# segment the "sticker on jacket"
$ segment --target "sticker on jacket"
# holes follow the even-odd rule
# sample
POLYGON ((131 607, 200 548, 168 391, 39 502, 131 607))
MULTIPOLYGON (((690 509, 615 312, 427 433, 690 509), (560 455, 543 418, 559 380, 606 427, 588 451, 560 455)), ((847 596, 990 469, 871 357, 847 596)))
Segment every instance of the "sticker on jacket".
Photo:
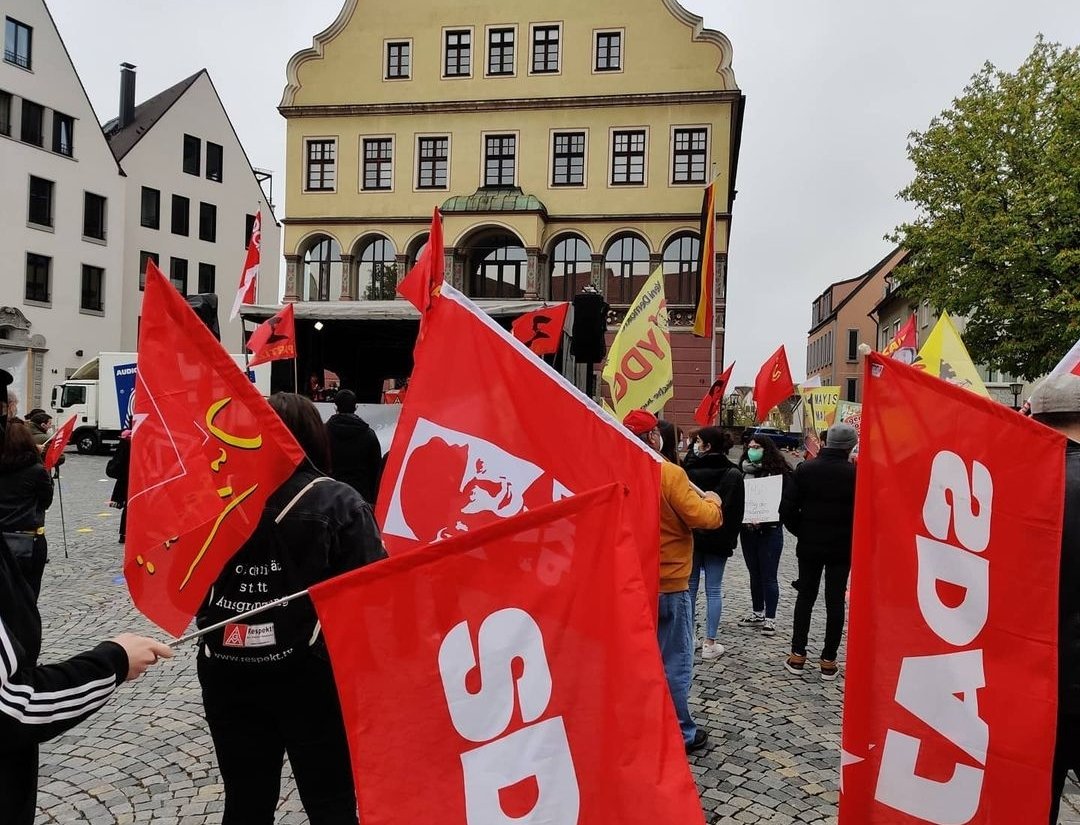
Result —
POLYGON ((223 633, 223 646, 238 648, 256 648, 276 645, 276 638, 273 623, 254 625, 236 624, 230 623, 225 625, 223 633))

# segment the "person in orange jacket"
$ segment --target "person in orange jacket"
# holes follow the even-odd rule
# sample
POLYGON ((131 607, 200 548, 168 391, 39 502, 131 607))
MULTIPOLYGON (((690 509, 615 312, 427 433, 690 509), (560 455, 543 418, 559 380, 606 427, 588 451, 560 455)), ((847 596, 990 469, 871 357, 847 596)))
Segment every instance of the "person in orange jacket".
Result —
MULTIPOLYGON (((670 691, 687 753, 702 749, 708 742, 708 734, 697 726, 689 711, 688 701, 693 665, 693 609, 689 593, 689 579, 693 561, 693 529, 715 529, 722 524, 721 500, 714 492, 701 494, 691 484, 684 469, 665 460, 661 467, 660 556, 660 590, 657 630, 660 650, 670 691)), ((663 445, 657 417, 643 410, 634 410, 623 419, 623 426, 659 453, 663 445)))

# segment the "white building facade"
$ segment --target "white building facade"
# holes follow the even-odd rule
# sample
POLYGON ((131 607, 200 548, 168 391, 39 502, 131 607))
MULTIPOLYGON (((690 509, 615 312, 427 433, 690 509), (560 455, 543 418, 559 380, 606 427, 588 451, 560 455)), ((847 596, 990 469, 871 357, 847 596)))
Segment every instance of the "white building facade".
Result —
POLYGON ((4 48, 0 68, 0 247, 5 252, 0 263, 0 359, 15 374, 21 414, 33 407, 47 406, 52 387, 100 351, 119 349, 122 343, 125 183, 80 80, 48 10, 41 0, 5 0, 1 12, 4 48))
POLYGON ((262 257, 258 291, 260 301, 278 301, 280 229, 261 184, 252 167, 207 72, 203 70, 135 106, 135 69, 125 63, 121 73, 120 116, 103 127, 114 153, 126 175, 121 345, 124 350, 136 348, 146 261, 151 257, 183 294, 214 293, 219 297, 218 316, 222 342, 231 353, 239 353, 242 345, 241 321, 229 321, 255 215, 262 213, 262 257))

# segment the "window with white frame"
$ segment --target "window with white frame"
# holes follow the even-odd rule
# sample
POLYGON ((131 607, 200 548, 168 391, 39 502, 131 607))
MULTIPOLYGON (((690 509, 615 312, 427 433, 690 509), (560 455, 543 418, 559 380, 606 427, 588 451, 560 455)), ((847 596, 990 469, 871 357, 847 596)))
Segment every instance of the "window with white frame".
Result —
POLYGON ((488 41, 487 74, 491 76, 511 76, 515 74, 515 50, 516 32, 513 27, 497 27, 488 30, 488 41))
POLYGON ((622 41, 623 35, 621 31, 602 31, 595 34, 595 54, 594 71, 601 72, 622 71, 622 41))
POLYGON ((585 182, 586 136, 584 131, 558 132, 553 134, 552 168, 551 183, 553 187, 584 186, 585 182))
POLYGON ((336 139, 319 139, 317 140, 308 140, 306 144, 306 170, 305 179, 307 191, 333 191, 336 187, 336 139))
POLYGON ((511 134, 485 135, 485 163, 484 186, 514 186, 516 167, 516 135, 511 134))
POLYGON ((693 128, 675 128, 673 134, 673 150, 672 182, 676 184, 707 184, 708 166, 708 129, 701 127, 693 128))
POLYGON ((393 182, 392 178, 393 140, 387 136, 377 138, 364 138, 362 142, 363 168, 363 189, 371 191, 387 191, 392 189, 393 182))
POLYGON ((445 30, 444 37, 444 77, 466 77, 471 76, 472 39, 472 31, 468 29, 445 30))
POLYGON ((561 27, 556 24, 534 26, 532 30, 532 49, 531 70, 532 74, 558 73, 560 66, 561 27))
POLYGON ((645 181, 645 170, 647 137, 644 129, 618 130, 612 132, 612 156, 611 179, 612 185, 643 185, 645 181))
POLYGON ((409 79, 411 75, 411 43, 407 40, 400 41, 387 41, 386 46, 385 79, 409 79))
POLYGON ((449 136, 436 136, 434 137, 419 137, 417 145, 417 189, 446 189, 448 185, 449 136))

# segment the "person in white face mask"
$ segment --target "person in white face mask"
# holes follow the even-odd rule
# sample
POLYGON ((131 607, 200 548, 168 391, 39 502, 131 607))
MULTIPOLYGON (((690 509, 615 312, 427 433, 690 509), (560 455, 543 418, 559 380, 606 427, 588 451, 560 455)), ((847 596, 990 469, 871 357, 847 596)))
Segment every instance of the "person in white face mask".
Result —
POLYGON ((705 638, 701 650, 702 660, 716 659, 725 652, 724 646, 717 641, 718 628, 722 615, 722 583, 726 564, 737 546, 745 499, 744 478, 740 469, 727 457, 734 444, 732 437, 715 427, 706 427, 697 432, 691 441, 691 449, 684 462, 684 467, 690 480, 701 489, 714 492, 721 498, 724 521, 722 526, 713 530, 695 530, 693 540, 694 549, 693 564, 689 584, 691 600, 696 615, 696 597, 702 574, 705 580, 706 608, 705 638))

